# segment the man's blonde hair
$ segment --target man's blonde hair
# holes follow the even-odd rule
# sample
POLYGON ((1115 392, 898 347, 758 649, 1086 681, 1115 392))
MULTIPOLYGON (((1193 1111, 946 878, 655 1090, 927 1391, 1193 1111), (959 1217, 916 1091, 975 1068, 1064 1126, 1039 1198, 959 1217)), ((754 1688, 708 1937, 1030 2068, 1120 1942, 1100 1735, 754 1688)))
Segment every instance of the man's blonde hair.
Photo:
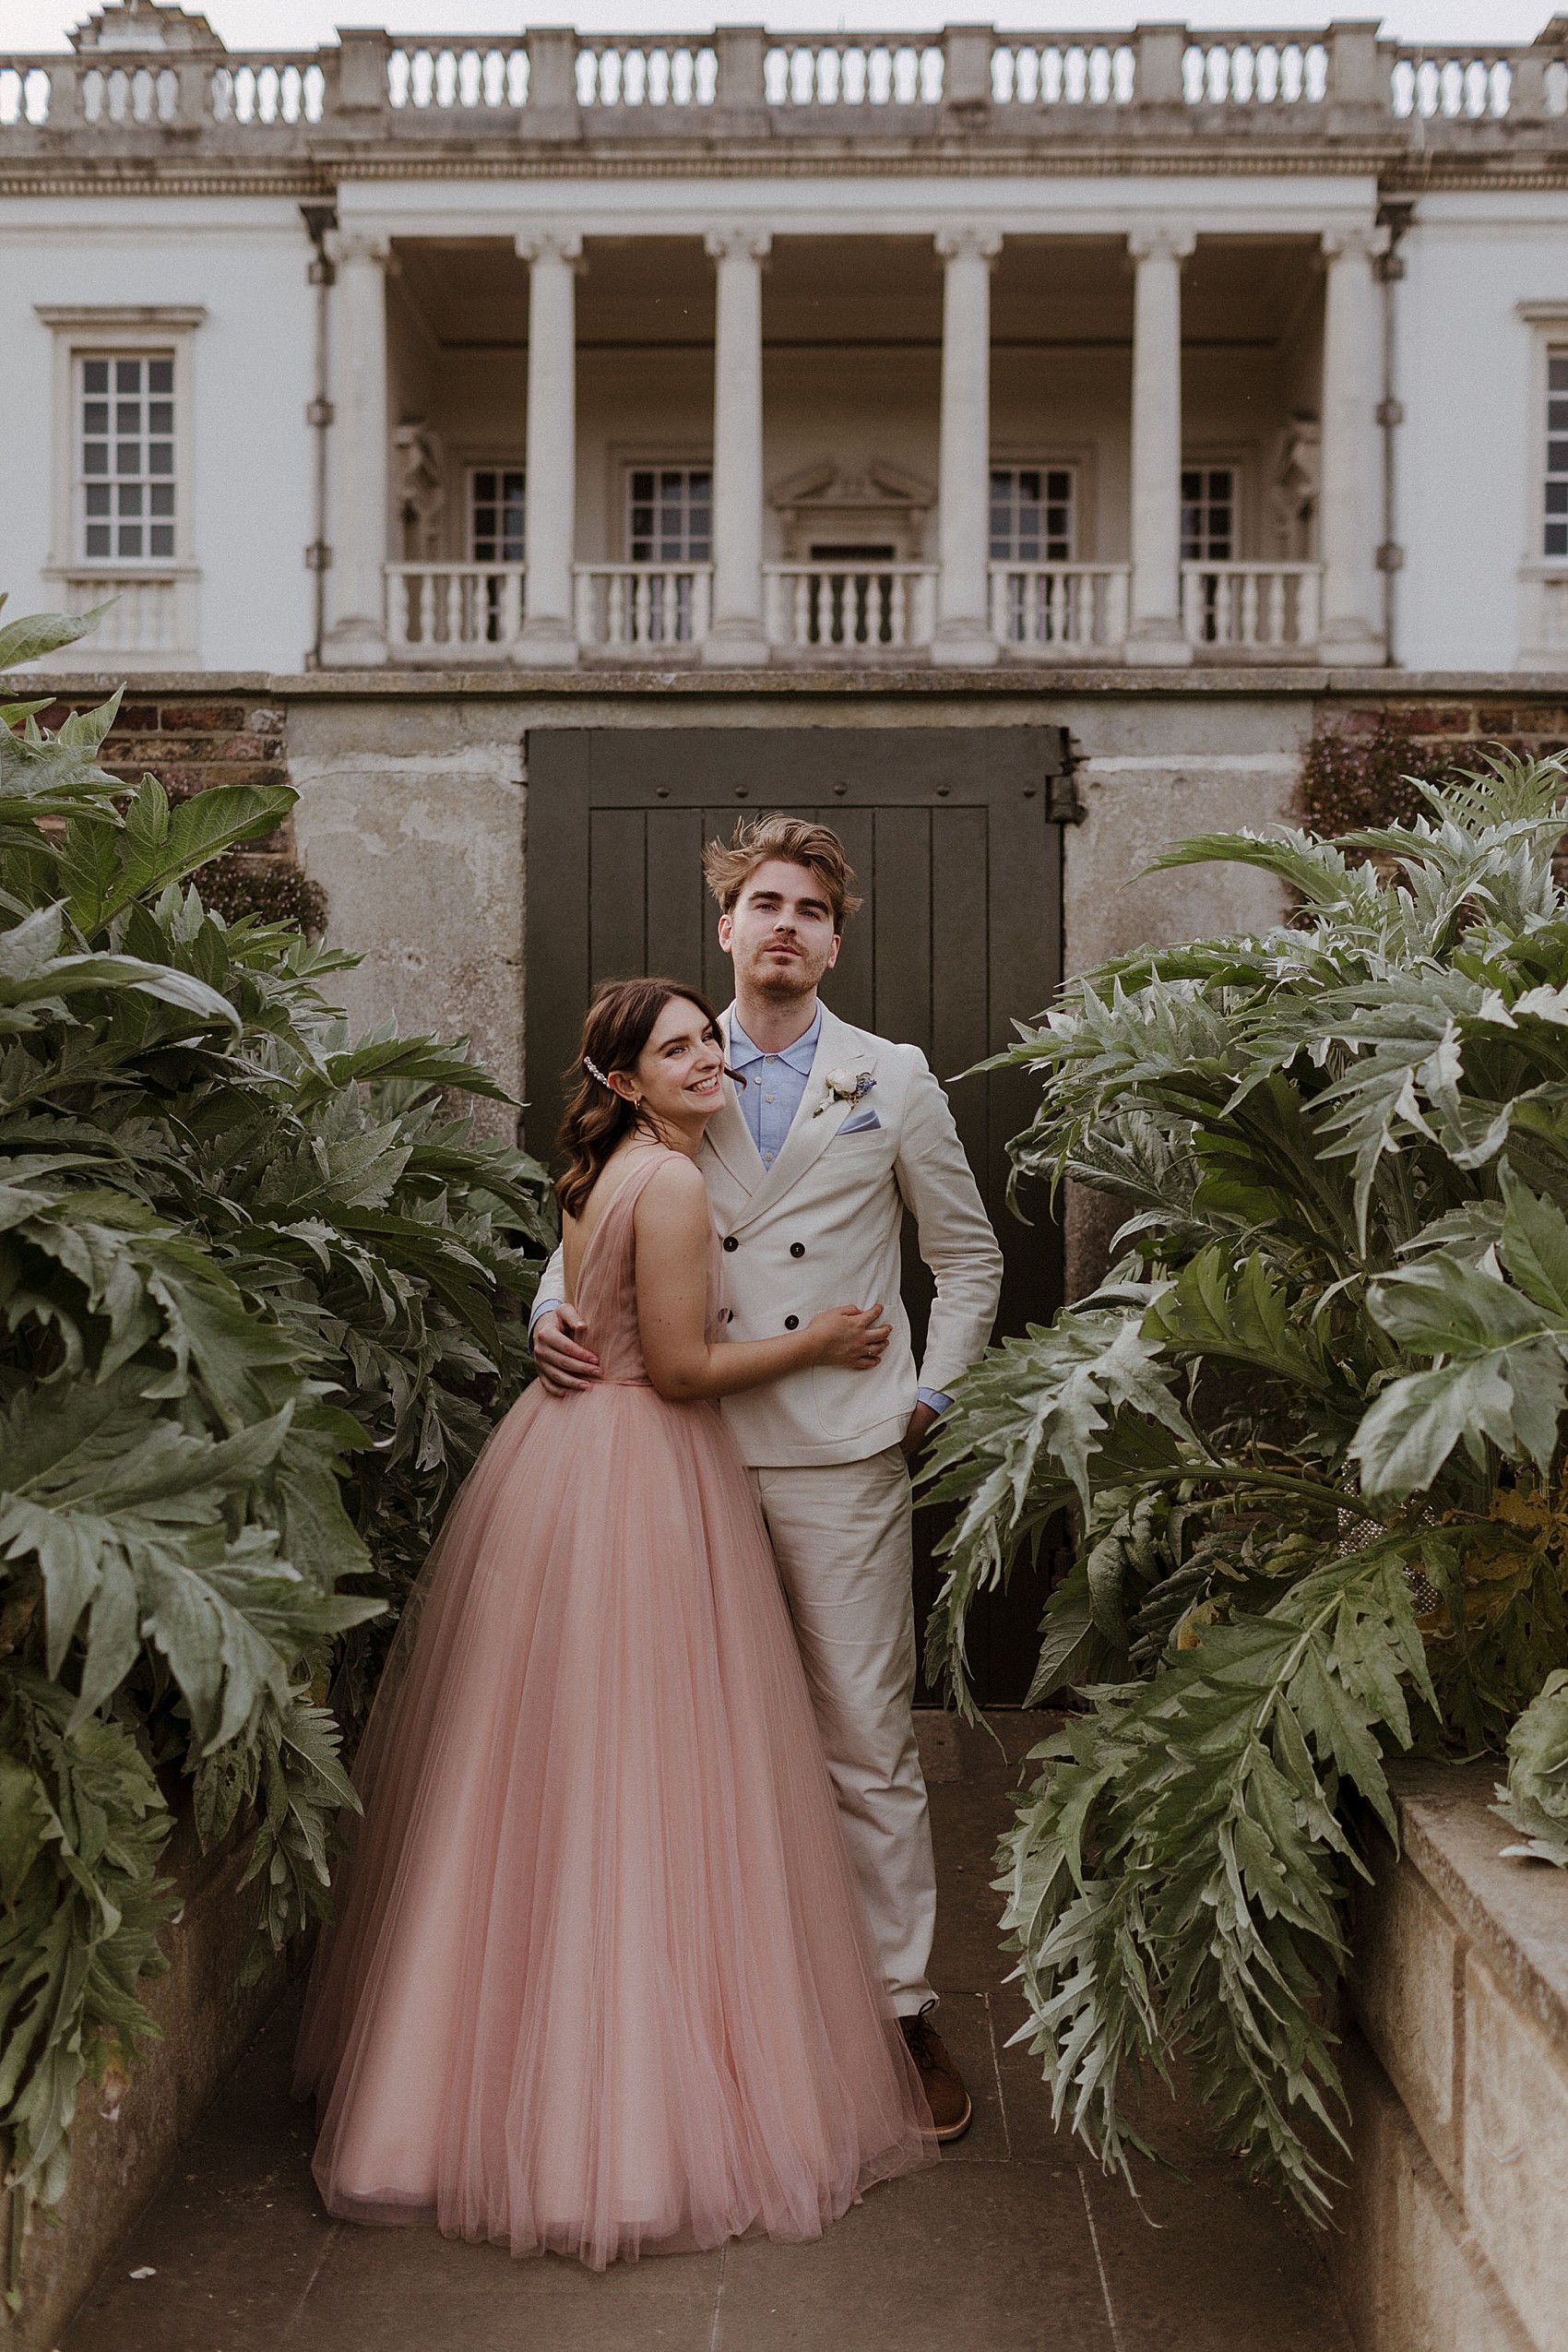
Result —
POLYGON ((759 866, 775 859, 808 868, 820 882, 832 908, 836 932, 857 912, 862 901, 853 889, 855 878, 841 840, 830 827, 803 818, 773 813, 738 820, 728 846, 716 838, 706 845, 702 858, 707 885, 724 913, 731 913, 742 891, 759 866))

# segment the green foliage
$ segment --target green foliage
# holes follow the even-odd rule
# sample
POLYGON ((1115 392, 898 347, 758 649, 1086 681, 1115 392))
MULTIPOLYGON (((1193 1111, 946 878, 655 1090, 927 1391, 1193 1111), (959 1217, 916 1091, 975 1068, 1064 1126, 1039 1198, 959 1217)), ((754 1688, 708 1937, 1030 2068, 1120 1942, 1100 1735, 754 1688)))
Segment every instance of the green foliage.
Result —
POLYGON ((1559 1670, 1549 1676, 1538 1696, 1515 1723, 1508 1740, 1509 1779, 1497 1792, 1500 1801, 1494 1810, 1524 1836, 1526 1843, 1503 1848, 1506 1856, 1548 1861, 1561 1868, 1568 1868, 1568 1670, 1559 1670))
MULTIPOLYGON (((384 1032, 354 1040, 320 990, 348 962, 284 924, 222 918, 190 876, 277 826, 295 797, 286 787, 220 788, 173 805, 151 778, 132 794, 95 764, 114 704, 43 732, 34 706, 14 705, 0 732, 0 2115, 25 2196, 58 2196, 80 2076, 129 2068, 148 2022, 136 1994, 172 1904, 157 1871, 182 1780, 203 1841, 247 1834, 260 1922, 252 1972, 327 1904, 333 1821, 352 1796, 339 1757, 339 1710, 351 1718, 370 1694, 386 1622, 429 1545, 450 1493, 527 1372, 525 1307, 553 1230, 544 1173, 508 1143, 477 1136, 452 1098, 507 1099, 459 1047, 384 1032)), ((11 624, 10 659, 32 659, 80 631, 43 620, 11 624)))
POLYGON ((1047 1603, 1033 1700, 1077 1685, 1088 1710, 1039 1752, 1042 1769, 1004 1850, 1007 1914, 1039 2053, 1059 2107, 1109 2166, 1126 2163, 1128 2077, 1184 2042, 1218 2130, 1312 2214, 1325 2210, 1337 2088, 1330 2020, 1363 1820, 1394 1825, 1385 1760, 1408 1748, 1511 1752, 1507 1814, 1540 1856, 1568 1860, 1568 900, 1553 876, 1563 771, 1499 756, 1476 775, 1421 789, 1427 814, 1329 844, 1304 833, 1188 842, 1161 863, 1241 860, 1277 875, 1303 911, 1269 935, 1145 952, 1087 975, 1001 1059, 1040 1076, 1039 1113, 1012 1146, 1016 1182, 1075 1180, 1123 1201, 1122 1256, 1096 1295, 990 1352, 937 1431, 932 1498, 956 1505, 927 1658, 968 1712, 964 1632, 970 1600, 1039 1550, 1051 1517, 1071 1510, 1080 1537, 1073 1569, 1047 1603))

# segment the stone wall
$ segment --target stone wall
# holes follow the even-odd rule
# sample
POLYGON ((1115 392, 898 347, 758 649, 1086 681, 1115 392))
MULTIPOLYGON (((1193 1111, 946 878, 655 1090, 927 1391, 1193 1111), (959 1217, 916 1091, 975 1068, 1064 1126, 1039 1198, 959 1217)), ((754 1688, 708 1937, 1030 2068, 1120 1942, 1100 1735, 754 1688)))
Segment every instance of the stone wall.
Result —
MULTIPOLYGON (((132 788, 152 773, 176 802, 218 786, 288 784, 287 713, 279 702, 266 700, 257 690, 216 694, 205 687, 183 695, 127 692, 100 754, 100 764, 132 788)), ((288 818, 271 833, 227 854, 204 872, 203 897, 227 916, 251 912, 272 919, 304 921, 313 930, 326 923, 326 895, 304 876, 298 862, 292 820, 288 818)), ((40 715, 42 724, 55 729, 72 710, 89 709, 104 697, 101 692, 74 690, 40 715)))
POLYGON ((1502 1859, 1508 1829, 1489 1809, 1496 1769, 1406 1765, 1396 1774, 1402 1854, 1381 1840, 1374 1883, 1361 1897, 1354 1931, 1353 2028, 1346 2049, 1355 2166, 1340 2196, 1328 2254, 1360 2352, 1568 2352, 1568 2234, 1562 2224, 1568 2173, 1568 1877, 1545 1866, 1502 1859))
MULTIPOLYGON (((179 1915, 159 1937, 172 1967, 164 1977, 143 1981, 137 1990, 162 2038, 143 2045, 143 2056, 119 2097, 107 2097, 85 2081, 78 2095, 69 2180, 55 2227, 35 2212, 28 2224, 17 2313, 0 2308, 0 2346, 10 2352, 49 2352, 126 2229, 153 2193, 178 2144, 213 2098, 286 1987, 289 1962, 279 1958, 249 1988, 238 1981, 257 1919, 258 1889, 240 1887, 254 1833, 244 1829, 205 1857, 199 1850, 187 1804, 160 1867, 183 1898, 179 1915)), ((0 2244, 11 2242, 11 2198, 0 2195, 0 2244)))
MULTIPOLYGON (((288 777, 303 795, 291 823, 239 861, 281 880, 298 868, 327 897, 331 944, 356 950, 362 961, 333 984, 357 1027, 395 1017, 404 1028, 471 1035, 478 1054, 513 1093, 522 1096, 527 892, 550 881, 528 871, 526 744, 530 732, 553 727, 824 728, 1066 726, 1075 741, 1083 821, 1064 832, 1063 932, 1068 973, 1145 944, 1265 927, 1285 913, 1284 893, 1253 868, 1212 866, 1148 874, 1159 852, 1189 833, 1275 826, 1293 811, 1304 747, 1317 731, 1370 737, 1385 715, 1420 747, 1467 760, 1492 742, 1537 753, 1568 742, 1568 708, 1560 682, 1500 677, 1379 680, 1318 671, 1000 672, 959 680, 936 672, 604 672, 587 669, 558 673, 397 671, 220 678, 138 682, 108 747, 108 765, 131 778, 148 767, 178 793, 224 781, 288 777)), ((1117 1210, 1100 1196, 1075 1195, 1067 1210, 1068 1294, 1079 1294, 1099 1279, 1117 1210)), ((69 702, 88 703, 111 682, 72 680, 69 702)))

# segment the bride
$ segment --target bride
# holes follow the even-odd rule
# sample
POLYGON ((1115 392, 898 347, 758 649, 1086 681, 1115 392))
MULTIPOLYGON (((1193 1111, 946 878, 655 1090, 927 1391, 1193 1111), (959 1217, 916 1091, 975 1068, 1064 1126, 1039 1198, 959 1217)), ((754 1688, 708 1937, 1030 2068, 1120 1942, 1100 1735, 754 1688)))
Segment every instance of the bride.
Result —
POLYGON ((339 1874, 339 1918, 317 1954, 297 2059, 296 2088, 321 2105, 315 2174, 332 2214, 570 2254, 593 2266, 647 2251, 711 2247, 749 2231, 793 2240, 814 2237, 870 2184, 935 2159, 929 2113, 873 1956, 766 1530, 716 1400, 813 1363, 869 1370, 887 1343, 879 1306, 834 1308, 773 1340, 726 1343, 721 1258, 695 1154, 721 1097, 722 1052, 713 1011, 691 989, 638 979, 605 986, 590 1009, 563 1133, 565 1276, 604 1369, 591 1389, 558 1397, 535 1384, 497 1429, 457 1500, 409 1607, 355 1768, 364 1813, 339 1874))

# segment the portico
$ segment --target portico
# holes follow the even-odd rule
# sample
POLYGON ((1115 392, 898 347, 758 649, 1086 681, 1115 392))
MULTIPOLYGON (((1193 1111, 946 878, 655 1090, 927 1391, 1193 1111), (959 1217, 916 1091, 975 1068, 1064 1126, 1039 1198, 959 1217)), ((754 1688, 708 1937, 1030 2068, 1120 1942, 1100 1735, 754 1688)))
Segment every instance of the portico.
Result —
POLYGON ((1276 207, 1252 194, 1244 218, 1194 186, 1156 185, 1136 208, 1087 182, 1024 207, 1006 187, 983 213, 944 190, 879 188, 863 209, 839 186, 731 184, 723 206, 651 182, 642 190, 578 184, 515 191, 529 226, 490 187, 435 207, 429 186, 345 188, 338 240, 340 368, 327 663, 697 663, 740 668, 820 661, 1169 666, 1210 661, 1381 661, 1379 317, 1373 191, 1291 187, 1276 207), (411 447, 438 488, 435 504, 407 495, 411 447), (512 529, 496 533, 474 483, 511 503, 512 529), (386 587, 378 636, 369 586, 378 568, 386 587), (377 349, 386 354, 380 390, 363 381, 377 349), (374 495, 379 434, 386 491, 374 495))

